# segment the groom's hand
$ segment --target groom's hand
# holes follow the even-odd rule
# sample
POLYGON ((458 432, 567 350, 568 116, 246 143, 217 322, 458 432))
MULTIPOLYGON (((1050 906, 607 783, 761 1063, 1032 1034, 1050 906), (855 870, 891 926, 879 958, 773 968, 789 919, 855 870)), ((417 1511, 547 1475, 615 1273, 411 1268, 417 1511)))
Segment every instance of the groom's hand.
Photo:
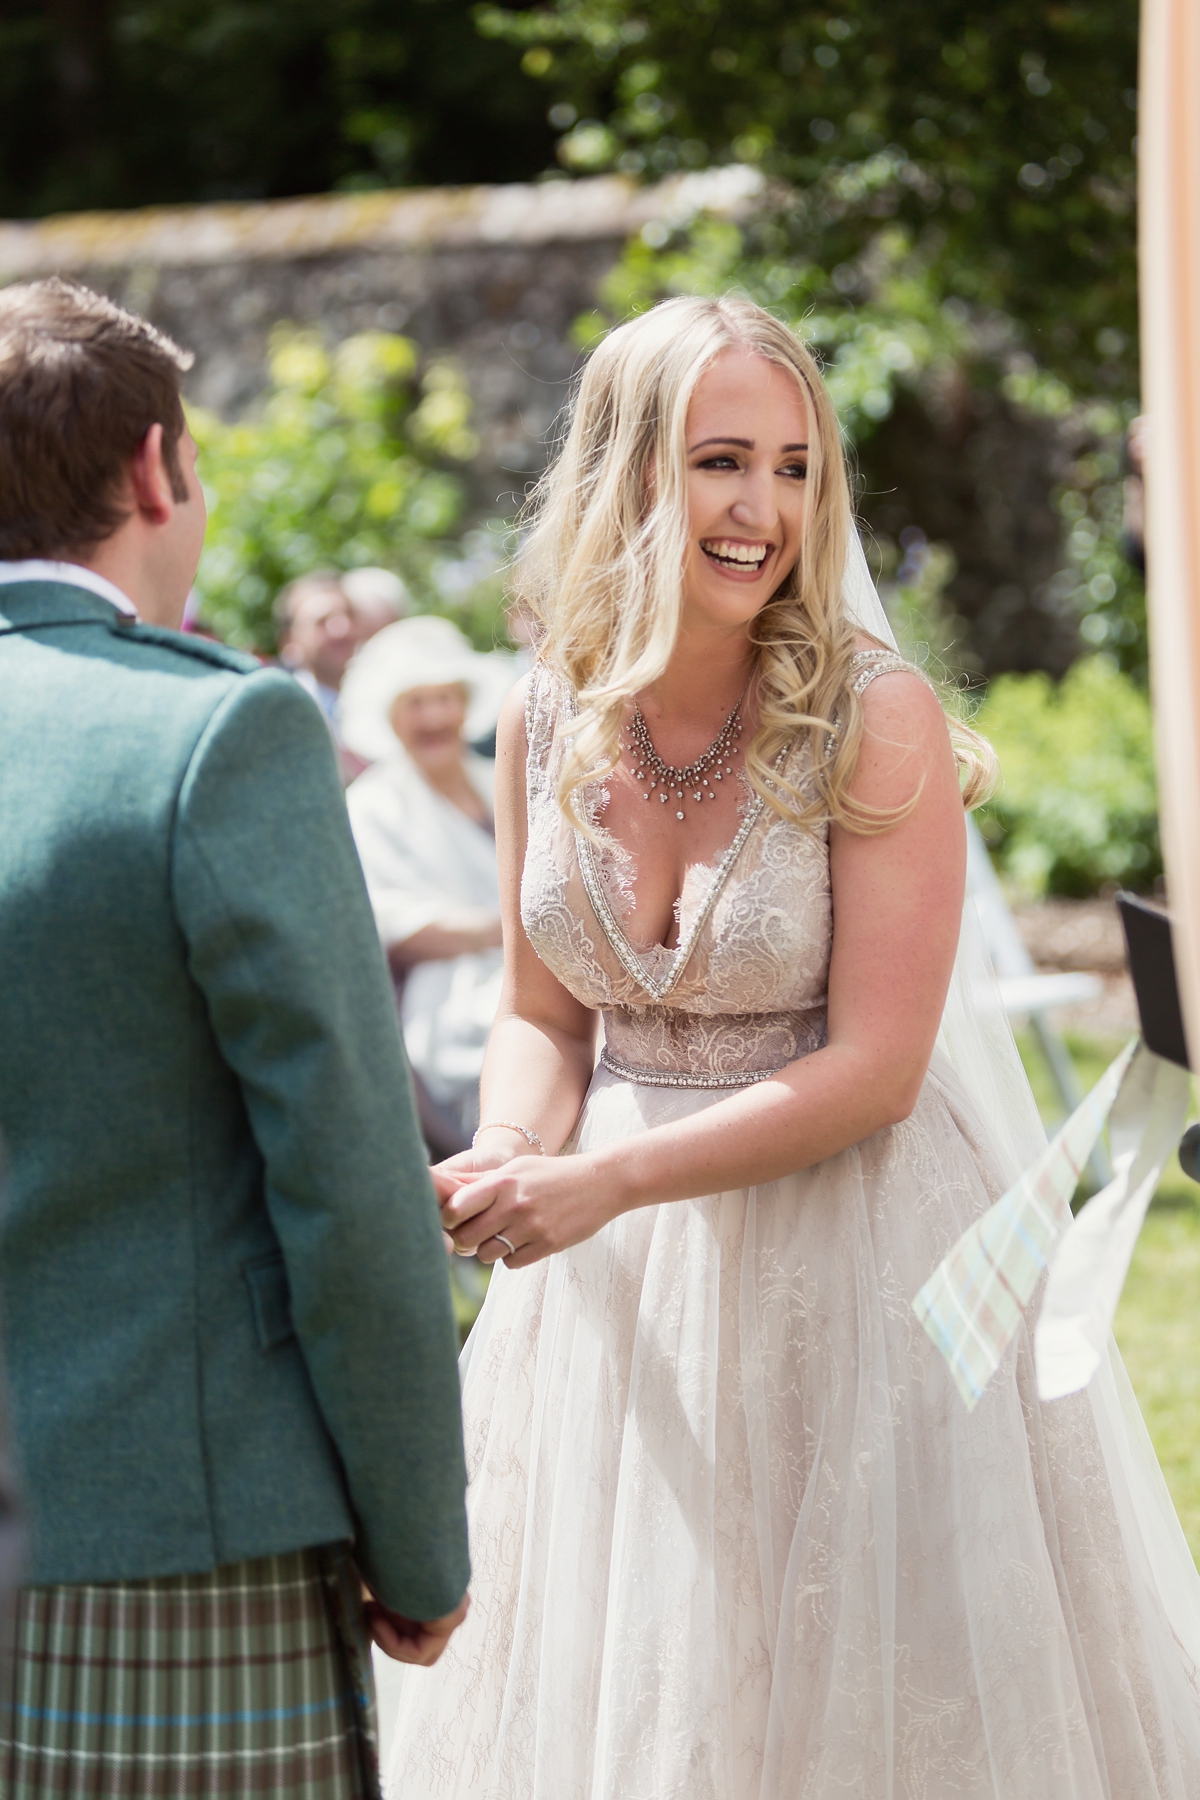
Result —
POLYGON ((432 1666, 440 1657, 453 1633, 466 1617, 470 1597, 466 1595, 452 1614, 430 1620, 414 1620, 390 1611, 377 1599, 367 1598, 364 1611, 368 1632, 376 1646, 393 1660, 421 1666, 432 1666))

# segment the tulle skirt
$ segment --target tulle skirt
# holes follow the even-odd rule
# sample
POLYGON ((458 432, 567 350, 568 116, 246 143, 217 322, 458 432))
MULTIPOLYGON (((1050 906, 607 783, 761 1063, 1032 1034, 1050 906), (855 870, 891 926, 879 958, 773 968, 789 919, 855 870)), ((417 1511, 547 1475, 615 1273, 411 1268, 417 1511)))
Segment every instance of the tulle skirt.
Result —
MULTIPOLYGON (((436 1669, 403 1671, 377 1657, 387 1800, 933 1800, 963 1796, 1032 1800, 1184 1800, 1200 1795, 1200 1712, 1195 1669, 1166 1616, 1132 1497, 1088 1392, 1044 1407, 1037 1401, 1029 1337, 1023 1334, 977 1409, 968 1414, 910 1301, 955 1238, 998 1194, 979 1126, 947 1065, 937 1062, 911 1118, 802 1173, 754 1188, 634 1211, 578 1247, 516 1274, 499 1267, 463 1360, 473 1576, 471 1613, 436 1669)), ((577 1135, 585 1150, 700 1111, 721 1093, 635 1086, 599 1069, 577 1135)))

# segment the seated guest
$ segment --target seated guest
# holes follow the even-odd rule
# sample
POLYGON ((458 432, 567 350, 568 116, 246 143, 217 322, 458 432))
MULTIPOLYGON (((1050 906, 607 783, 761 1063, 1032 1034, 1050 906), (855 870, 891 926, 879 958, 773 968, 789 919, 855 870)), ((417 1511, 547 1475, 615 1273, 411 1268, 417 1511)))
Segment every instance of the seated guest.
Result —
POLYGON ((381 629, 407 616, 411 610, 411 601, 404 582, 393 572, 382 567, 362 566, 345 572, 340 579, 341 588, 351 603, 359 628, 357 641, 359 646, 381 629))
POLYGON ((320 707, 332 729, 338 695, 348 662, 360 644, 353 604, 342 588, 339 573, 324 569, 295 579, 280 592, 275 605, 280 660, 320 707))
POLYGON ((485 1045, 498 1001, 502 970, 498 883, 492 820, 493 763, 471 752, 463 738, 471 699, 479 692, 486 659, 477 656, 451 622, 419 616, 388 626, 358 653, 347 674, 339 707, 340 731, 349 749, 375 764, 353 784, 346 796, 379 932, 397 985, 405 1041, 415 1076, 424 1090, 422 1122, 430 1148, 445 1155, 465 1145, 478 1121, 477 1089, 485 1045))
POLYGON ((299 578, 280 591, 275 608, 281 662, 318 704, 336 741, 344 786, 361 773, 366 764, 339 740, 336 724, 337 698, 350 657, 373 635, 408 611, 408 597, 402 581, 388 570, 364 567, 342 575, 333 570, 321 570, 299 578))

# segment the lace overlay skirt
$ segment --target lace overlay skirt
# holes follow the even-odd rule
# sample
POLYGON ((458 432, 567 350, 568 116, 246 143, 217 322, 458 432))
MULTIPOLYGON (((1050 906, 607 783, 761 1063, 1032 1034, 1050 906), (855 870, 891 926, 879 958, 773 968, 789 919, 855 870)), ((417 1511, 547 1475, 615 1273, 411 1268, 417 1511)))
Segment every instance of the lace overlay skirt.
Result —
MULTIPOLYGON (((471 1614, 435 1670, 401 1671, 377 1658, 387 1800, 958 1800, 1185 1800, 1200 1793, 1200 1701, 1150 1579, 1127 1499, 1110 1480, 1087 1393, 1046 1407, 1036 1401, 1030 1341, 1023 1335, 977 1410, 969 1415, 911 1309, 911 1297, 957 1235, 997 1196, 964 1097, 940 1064, 910 1119, 807 1171, 768 1185, 629 1213, 583 1245, 515 1275, 499 1266, 463 1363, 474 1577, 471 1614)), ((585 1149, 700 1111, 721 1092, 638 1086, 600 1068, 578 1134, 585 1149)))

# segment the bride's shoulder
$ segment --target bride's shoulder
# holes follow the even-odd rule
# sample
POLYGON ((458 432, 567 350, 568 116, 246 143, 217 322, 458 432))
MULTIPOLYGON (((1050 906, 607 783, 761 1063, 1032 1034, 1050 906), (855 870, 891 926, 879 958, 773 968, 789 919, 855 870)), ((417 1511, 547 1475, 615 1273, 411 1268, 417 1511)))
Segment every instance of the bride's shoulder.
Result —
MULTIPOLYGON (((855 783, 857 798, 866 798, 865 789, 881 779, 885 788, 890 787, 890 778, 906 771, 908 779, 914 766, 928 770, 953 761, 949 723, 938 691, 923 672, 893 650, 886 651, 861 660, 850 681, 862 708, 864 733, 855 783)), ((873 803, 893 804, 894 800, 884 802, 872 795, 873 803)))
POLYGON ((897 689, 912 693, 919 689, 933 698, 934 690, 926 675, 915 665, 902 656, 895 647, 884 644, 864 633, 858 633, 849 671, 848 685, 862 703, 867 717, 879 709, 884 695, 890 691, 894 696, 897 689), (881 682, 882 677, 898 677, 902 679, 881 682))
POLYGON ((515 754, 534 771, 544 768, 550 758, 555 741, 555 729, 565 703, 565 685, 545 664, 537 663, 511 688, 502 705, 497 728, 497 758, 515 754))
POLYGON ((920 670, 903 656, 895 646, 884 643, 863 632, 855 634, 855 643, 850 666, 852 683, 860 693, 877 677, 885 674, 908 673, 916 676, 923 681, 926 679, 920 670))
POLYGON ((854 657, 885 655, 894 656, 898 654, 894 646, 888 644, 861 629, 854 633, 854 657))

